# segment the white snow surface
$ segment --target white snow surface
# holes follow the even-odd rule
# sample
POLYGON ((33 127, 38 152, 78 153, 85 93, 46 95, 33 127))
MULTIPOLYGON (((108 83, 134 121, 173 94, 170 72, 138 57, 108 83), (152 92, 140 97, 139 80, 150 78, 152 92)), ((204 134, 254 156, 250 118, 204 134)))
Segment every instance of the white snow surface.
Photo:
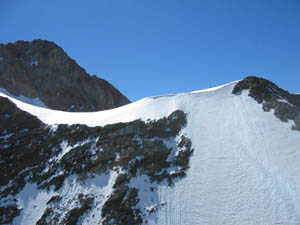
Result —
MULTIPOLYGON (((296 225, 300 225, 300 132, 291 130, 292 122, 286 123, 282 122, 274 116, 272 112, 264 112, 259 104, 249 97, 247 91, 243 91, 240 95, 233 95, 231 91, 236 82, 216 88, 189 93, 146 98, 119 108, 100 112, 86 113, 76 113, 56 111, 27 104, 2 93, 0 95, 10 98, 18 107, 38 117, 45 123, 51 125, 63 123, 68 124, 85 124, 89 126, 104 125, 119 122, 126 122, 138 119, 157 119, 168 115, 178 108, 187 113, 187 126, 181 132, 191 139, 194 152, 190 162, 190 168, 187 172, 187 177, 175 183, 175 187, 157 186, 158 190, 157 203, 163 203, 155 213, 155 218, 149 218, 149 224, 170 225, 296 225)), ((20 218, 30 217, 36 219, 35 212, 29 206, 25 213, 20 214, 20 218)), ((82 191, 82 185, 75 182, 71 185, 65 186, 82 191)), ((32 224, 33 220, 23 219, 22 225, 32 224)), ((44 196, 41 192, 35 199, 44 201, 44 196)), ((143 186, 141 178, 136 180, 136 186, 143 186)), ((92 217, 88 217, 83 224, 90 224, 92 217)), ((143 194, 142 199, 149 198, 143 194)), ((111 192, 108 187, 105 193, 111 192)), ((34 202, 30 205, 39 204, 39 202, 34 202)), ((101 208, 100 202, 97 211, 101 208)), ((97 191, 92 188, 84 191, 90 190, 97 191)), ((153 207, 157 207, 153 202, 153 207)), ((99 210, 96 215, 100 215, 99 210)), ((67 191, 64 189, 59 192, 67 191)))
POLYGON ((45 108, 49 108, 38 98, 29 98, 22 95, 20 96, 15 96, 11 94, 6 90, 2 88, 0 88, 0 96, 5 97, 10 97, 10 99, 14 99, 18 100, 22 103, 26 103, 36 106, 45 108))

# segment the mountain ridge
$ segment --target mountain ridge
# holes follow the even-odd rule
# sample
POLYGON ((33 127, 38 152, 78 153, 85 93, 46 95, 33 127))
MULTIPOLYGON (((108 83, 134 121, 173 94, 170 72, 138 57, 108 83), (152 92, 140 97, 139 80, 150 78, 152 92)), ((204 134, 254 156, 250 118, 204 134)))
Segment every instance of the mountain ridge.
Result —
POLYGON ((279 87, 270 85, 269 81, 255 77, 248 77, 242 80, 210 89, 188 93, 148 98, 114 109, 99 112, 85 113, 62 112, 29 105, 2 93, 0 99, 5 107, 0 110, 0 122, 5 125, 0 129, 0 159, 2 182, 0 188, 0 223, 17 225, 92 224, 136 225, 149 224, 171 225, 217 224, 234 225, 238 224, 249 225, 281 224, 290 225, 300 224, 300 173, 299 130, 295 129, 299 115, 295 116, 298 106, 288 102, 289 93, 278 95, 279 87), (269 87, 273 87, 270 93, 269 87))

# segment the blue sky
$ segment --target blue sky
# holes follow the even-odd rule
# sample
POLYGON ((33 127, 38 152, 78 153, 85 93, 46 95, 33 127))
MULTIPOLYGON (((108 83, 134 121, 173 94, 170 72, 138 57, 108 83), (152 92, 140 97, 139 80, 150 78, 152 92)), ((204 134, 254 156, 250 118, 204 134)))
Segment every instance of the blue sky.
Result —
POLYGON ((148 96, 191 91, 210 87, 241 79, 246 76, 253 75, 262 76, 271 80, 291 92, 300 93, 300 0, 294 0, 180 0, 93 0, 86 1, 68 0, 53 0, 49 1, 31 0, 22 1, 12 0, 0 2, 0 42, 5 43, 20 40, 46 39, 57 43, 90 74, 94 74, 109 81, 130 99, 134 101, 148 96))

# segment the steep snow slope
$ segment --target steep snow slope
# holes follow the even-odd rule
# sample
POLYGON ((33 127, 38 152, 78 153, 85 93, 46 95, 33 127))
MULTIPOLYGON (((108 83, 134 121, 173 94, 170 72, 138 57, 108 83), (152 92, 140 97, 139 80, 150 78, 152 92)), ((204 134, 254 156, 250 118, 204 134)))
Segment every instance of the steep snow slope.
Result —
POLYGON ((178 183, 174 191, 163 188, 160 191, 160 199, 169 203, 168 207, 159 211, 158 224, 296 224, 300 224, 300 210, 299 206, 300 188, 299 176, 300 172, 299 162, 300 158, 300 136, 299 131, 291 131, 291 124, 281 122, 271 113, 263 112, 260 105, 247 96, 246 92, 239 96, 232 95, 230 86, 211 94, 206 94, 205 100, 201 97, 193 103, 198 105, 189 110, 188 124, 185 133, 191 138, 195 151, 190 164, 191 168, 188 172, 187 178, 178 183))
MULTIPOLYGON (((248 96, 248 92, 244 91, 238 95, 232 94, 232 90, 236 82, 213 89, 183 94, 152 97, 115 109, 101 112, 89 113, 70 113, 45 109, 26 104, 14 99, 10 98, 21 109, 35 115, 44 122, 51 125, 58 123, 77 124, 77 123, 95 126, 119 122, 126 122, 140 118, 144 120, 161 118, 168 115, 175 110, 179 109, 187 113, 187 125, 182 132, 191 139, 194 150, 187 176, 172 187, 158 185, 159 191, 158 201, 167 203, 157 211, 157 216, 148 220, 149 224, 172 225, 185 225, 205 224, 209 225, 222 224, 230 225, 237 224, 250 225, 300 224, 300 149, 300 132, 291 129, 292 122, 284 123, 274 116, 272 112, 264 112, 261 105, 248 96)), ((138 185, 143 186, 142 176, 134 181, 138 185)), ((147 201, 147 194, 140 201, 147 201)), ((28 213, 34 214, 34 209, 28 213)))

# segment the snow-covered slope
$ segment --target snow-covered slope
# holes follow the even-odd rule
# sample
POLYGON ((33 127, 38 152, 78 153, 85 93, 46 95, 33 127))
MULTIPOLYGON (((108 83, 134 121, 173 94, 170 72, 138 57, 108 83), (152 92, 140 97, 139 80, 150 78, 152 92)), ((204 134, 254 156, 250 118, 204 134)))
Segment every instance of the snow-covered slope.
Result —
MULTIPOLYGON (((292 129, 294 121, 282 122, 273 114, 273 109, 269 112, 263 111, 262 106, 249 96, 247 89, 238 94, 231 94, 236 82, 216 88, 188 93, 153 97, 143 99, 137 102, 114 109, 95 113, 74 113, 51 110, 30 105, 1 93, 0 96, 7 97, 16 104, 19 108, 36 116, 45 123, 50 125, 61 124, 85 124, 91 127, 136 120, 158 119, 167 116, 176 110, 181 110, 187 114, 187 126, 180 132, 191 139, 194 152, 190 160, 190 167, 187 171, 187 176, 179 181, 174 186, 162 185, 157 185, 157 195, 155 201, 161 205, 152 216, 147 217, 148 224, 171 225, 214 225, 218 224, 231 225, 295 225, 300 223, 300 132, 292 129)), ((112 171, 108 180, 100 177, 95 180, 90 180, 88 186, 83 186, 79 183, 63 186, 59 192, 63 193, 96 192, 100 190, 105 194, 116 178, 112 171), (101 179, 106 181, 101 185, 101 179)), ((23 213, 15 220, 15 224, 33 224, 38 220, 34 207, 44 201, 45 192, 41 191, 28 202, 23 213)), ((149 195, 142 191, 146 177, 140 176, 131 181, 130 185, 138 187, 142 193, 138 207, 143 207, 144 202, 150 202, 149 195)), ((92 217, 92 213, 83 218, 81 224, 95 224, 100 221, 92 217)), ((30 185, 25 187, 20 196, 27 196, 26 190, 34 188, 30 185)), ((48 193, 47 201, 54 193, 48 193)))

